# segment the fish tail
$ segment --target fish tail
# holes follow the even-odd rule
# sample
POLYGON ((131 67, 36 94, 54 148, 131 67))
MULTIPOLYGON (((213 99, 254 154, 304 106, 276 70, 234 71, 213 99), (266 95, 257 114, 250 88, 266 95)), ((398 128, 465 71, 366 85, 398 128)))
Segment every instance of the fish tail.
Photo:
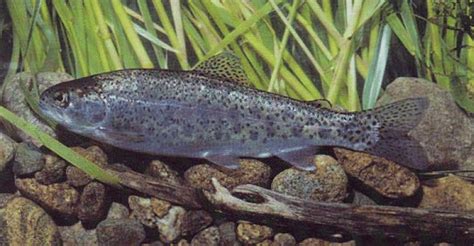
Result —
POLYGON ((420 170, 428 168, 428 161, 422 146, 417 142, 408 136, 408 132, 417 126, 421 120, 425 111, 429 105, 427 98, 411 98, 403 100, 361 113, 361 120, 366 124, 375 130, 376 142, 370 145, 365 151, 371 154, 377 155, 396 162, 401 165, 420 170))

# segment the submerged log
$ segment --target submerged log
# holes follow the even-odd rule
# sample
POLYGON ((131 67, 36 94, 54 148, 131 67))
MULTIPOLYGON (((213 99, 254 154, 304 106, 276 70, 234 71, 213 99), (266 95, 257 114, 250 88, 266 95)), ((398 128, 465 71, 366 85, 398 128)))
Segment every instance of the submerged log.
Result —
POLYGON ((176 185, 153 177, 129 170, 118 171, 118 170, 107 168, 108 172, 119 177, 121 186, 134 190, 147 195, 171 202, 172 203, 190 208, 201 208, 198 195, 199 191, 191 187, 180 185, 176 185))
POLYGON ((205 191, 204 194, 208 201, 217 209, 225 213, 238 216, 261 223, 269 221, 273 224, 298 226, 302 228, 328 226, 338 228, 354 234, 363 235, 381 235, 402 237, 440 239, 457 241, 474 240, 474 214, 452 212, 402 207, 384 206, 355 206, 350 204, 317 202, 305 200, 285 195, 253 185, 243 185, 235 188, 230 192, 213 178, 213 184, 216 190, 214 193, 205 191), (250 197, 253 203, 237 197, 250 197))

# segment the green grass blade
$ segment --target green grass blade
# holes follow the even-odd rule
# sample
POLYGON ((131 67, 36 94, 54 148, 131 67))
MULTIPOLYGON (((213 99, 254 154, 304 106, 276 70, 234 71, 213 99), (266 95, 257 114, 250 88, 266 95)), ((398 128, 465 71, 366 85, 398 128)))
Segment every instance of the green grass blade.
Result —
POLYGON ((103 169, 72 150, 47 134, 43 132, 33 125, 27 122, 6 109, 0 105, 0 117, 12 124, 40 142, 49 149, 65 160, 69 162, 94 178, 100 181, 113 186, 119 186, 119 178, 108 173, 103 169))
POLYGON ((369 68, 367 79, 365 80, 362 99, 363 109, 369 109, 374 107, 380 92, 384 75, 390 47, 391 35, 391 30, 389 25, 384 25, 382 33, 379 37, 377 48, 369 68))

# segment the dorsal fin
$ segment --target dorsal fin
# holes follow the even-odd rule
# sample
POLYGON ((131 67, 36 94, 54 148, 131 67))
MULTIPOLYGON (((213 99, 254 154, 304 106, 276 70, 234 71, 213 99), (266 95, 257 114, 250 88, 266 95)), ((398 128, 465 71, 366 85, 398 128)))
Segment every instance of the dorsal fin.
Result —
POLYGON ((320 108, 331 109, 332 107, 332 105, 328 100, 324 99, 319 99, 315 100, 305 102, 307 103, 316 107, 316 108, 320 108))
POLYGON ((225 51, 221 53, 212 57, 198 65, 194 70, 204 75, 209 77, 222 79, 236 82, 241 85, 248 86, 250 85, 247 77, 242 67, 239 57, 230 51, 225 51))

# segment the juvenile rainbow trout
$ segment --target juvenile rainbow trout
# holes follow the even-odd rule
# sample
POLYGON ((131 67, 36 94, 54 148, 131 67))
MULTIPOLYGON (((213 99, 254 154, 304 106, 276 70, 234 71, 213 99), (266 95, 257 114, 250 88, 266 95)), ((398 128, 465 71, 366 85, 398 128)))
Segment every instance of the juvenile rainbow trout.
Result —
POLYGON ((370 153, 390 159, 402 165, 417 169, 426 169, 427 163, 421 147, 407 136, 407 132, 416 126, 428 104, 425 98, 408 99, 371 110, 357 113, 341 113, 317 107, 311 103, 299 101, 254 89, 231 82, 223 76, 209 76, 197 71, 181 71, 136 69, 117 71, 78 79, 56 85, 41 93, 40 108, 44 114, 72 132, 124 149, 157 155, 202 158, 219 165, 230 168, 238 167, 238 157, 264 158, 272 156, 278 157, 299 168, 310 170, 315 167, 311 160, 319 146, 337 146, 370 153))

